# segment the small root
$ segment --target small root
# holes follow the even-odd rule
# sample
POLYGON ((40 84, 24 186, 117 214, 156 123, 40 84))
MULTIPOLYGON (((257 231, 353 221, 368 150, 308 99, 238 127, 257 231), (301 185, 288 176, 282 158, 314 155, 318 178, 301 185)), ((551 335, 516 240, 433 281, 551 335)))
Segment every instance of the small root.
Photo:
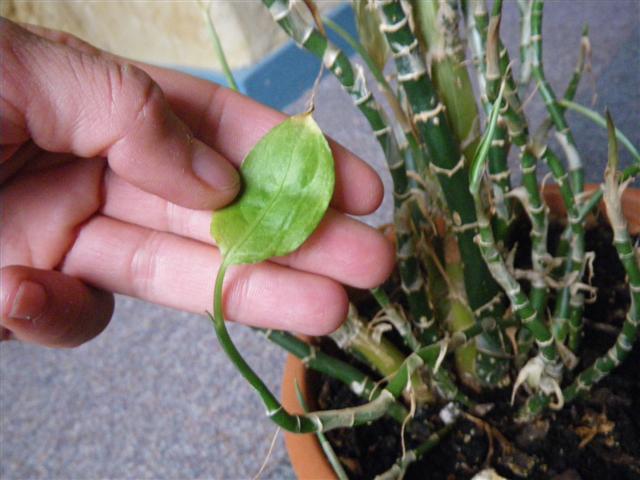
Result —
POLYGON ((258 480, 266 468, 271 457, 274 449, 277 437, 281 429, 278 427, 275 432, 273 436, 266 456, 259 470, 253 478, 253 480, 258 480))

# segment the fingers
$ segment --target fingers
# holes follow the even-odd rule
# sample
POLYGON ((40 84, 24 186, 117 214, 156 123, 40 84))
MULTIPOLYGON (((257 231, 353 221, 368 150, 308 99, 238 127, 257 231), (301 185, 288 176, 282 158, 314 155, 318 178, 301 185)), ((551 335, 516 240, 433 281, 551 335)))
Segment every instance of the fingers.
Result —
MULTIPOLYGON (((102 289, 121 293, 178 309, 199 313, 212 309, 213 283, 220 260, 217 249, 199 242, 164 233, 157 232, 104 217, 97 217, 84 225, 61 267, 62 272, 102 289)), ((322 335, 334 330, 346 317, 348 302, 345 292, 339 284, 327 278, 293 270, 270 263, 233 267, 228 271, 224 288, 224 308, 227 319, 260 327, 285 329, 312 335, 322 335)))
POLYGON ((61 164, 27 174, 22 172, 14 179, 6 184, 0 192, 0 240, 2 244, 0 251, 0 258, 2 265, 17 264, 28 265, 42 269, 55 268, 72 244, 79 226, 98 210, 102 201, 101 194, 103 173, 105 166, 104 160, 98 159, 87 160, 61 164))
MULTIPOLYGON (((160 85, 173 109, 195 133, 200 138, 238 167, 254 145, 271 129, 285 119, 286 115, 252 100, 245 96, 204 80, 193 77, 179 72, 148 65, 137 64, 143 69, 160 85)), ((379 176, 370 166, 345 148, 329 139, 335 162, 336 182, 332 206, 346 213, 357 215, 369 214, 378 208, 383 199, 384 189, 379 176)))
MULTIPOLYGON (((375 229, 330 209, 324 219, 308 240, 293 254, 272 260, 278 263, 297 269, 330 277, 339 282, 360 288, 368 288, 379 285, 387 278, 393 268, 394 260, 393 246, 384 236, 375 229)), ((102 211, 107 216, 155 230, 168 232, 208 243, 212 243, 209 231, 211 212, 191 210, 172 204, 156 196, 141 191, 108 170, 105 179, 105 201, 102 211)))
POLYGON ((114 304, 113 295, 88 287, 78 280, 55 271, 40 270, 21 266, 7 266, 0 271, 0 282, 2 286, 0 301, 0 330, 5 329, 3 336, 7 336, 7 330, 15 338, 25 341, 51 347, 75 347, 93 338, 105 329, 113 312, 114 304))
MULTIPOLYGON (((274 126, 286 119, 285 115, 239 94, 209 82, 179 72, 143 64, 135 64, 145 71, 159 84, 172 108, 196 135, 237 166, 257 141, 274 126)), ((335 157, 336 175, 336 186, 332 205, 339 210, 356 215, 372 213, 381 203, 383 196, 383 188, 380 178, 371 167, 339 144, 329 141, 335 157)), ((121 62, 125 61, 95 48, 75 37, 66 33, 28 25, 30 30, 48 39, 74 48, 82 52, 121 62)))
POLYGON ((142 189, 162 196, 176 203, 194 208, 215 209, 231 201, 239 189, 239 178, 236 171, 226 159, 197 138, 171 109, 158 85, 143 71, 133 66, 83 52, 38 37, 2 18, 0 22, 0 52, 4 60, 0 63, 1 108, 0 141, 4 144, 17 144, 30 136, 41 148, 56 152, 70 152, 82 157, 106 156, 113 170, 142 189))
MULTIPOLYGON (((194 131, 197 136, 210 145, 236 165, 240 163, 257 141, 272 128, 286 118, 284 114, 256 102, 247 97, 209 82, 174 71, 146 65, 140 65, 161 87, 176 112, 194 131)), ((377 173, 367 164, 339 144, 329 141, 335 158, 336 178, 336 187, 332 205, 345 212, 356 215, 363 215, 373 212, 381 203, 383 196, 383 185, 377 173)))

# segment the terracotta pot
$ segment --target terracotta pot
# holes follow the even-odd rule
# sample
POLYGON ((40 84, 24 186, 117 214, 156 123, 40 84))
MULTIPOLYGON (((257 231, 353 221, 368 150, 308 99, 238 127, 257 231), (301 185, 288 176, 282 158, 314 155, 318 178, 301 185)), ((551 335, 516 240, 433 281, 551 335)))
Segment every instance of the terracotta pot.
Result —
MULTIPOLYGON (((323 452, 315 434, 298 435, 285 432, 285 442, 294 471, 300 480, 332 480, 337 478, 323 452)), ((308 405, 313 407, 316 402, 313 372, 308 372, 302 363, 298 358, 289 355, 285 367, 282 388, 282 404, 289 411, 299 413, 301 412, 294 388, 294 381, 297 381, 308 405)), ((626 189, 623 198, 623 210, 629 225, 629 231, 634 235, 640 234, 640 189, 626 189)), ((554 185, 546 187, 544 193, 545 199, 553 215, 560 217, 564 215, 565 211, 559 189, 554 185)), ((593 190, 596 185, 587 185, 586 190, 593 190)), ((604 213, 604 206, 601 202, 600 209, 604 213)))

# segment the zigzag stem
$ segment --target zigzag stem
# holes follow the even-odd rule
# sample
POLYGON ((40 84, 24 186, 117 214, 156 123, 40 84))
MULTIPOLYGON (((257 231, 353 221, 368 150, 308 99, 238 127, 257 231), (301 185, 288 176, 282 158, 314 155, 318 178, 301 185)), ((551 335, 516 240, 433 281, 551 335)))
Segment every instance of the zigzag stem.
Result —
MULTIPOLYGON (((541 318, 543 317, 548 295, 548 290, 545 280, 550 257, 547 251, 548 210, 541 197, 537 177, 537 162, 528 145, 528 127, 509 64, 510 63, 508 53, 499 38, 502 2, 496 0, 489 24, 487 47, 487 88, 490 101, 495 102, 500 84, 500 78, 507 78, 504 88, 505 106, 500 112, 500 117, 508 126, 509 137, 520 149, 520 164, 522 175, 523 195, 519 195, 520 189, 510 194, 520 199, 532 225, 531 231, 533 276, 531 283, 530 301, 541 318)), ((526 333, 520 346, 526 350, 528 342, 526 333)))
MULTIPOLYGON (((333 429, 356 426, 372 422, 387 413, 402 393, 413 389, 413 379, 418 369, 424 365, 434 368, 440 358, 441 346, 437 344, 426 347, 406 357, 396 372, 394 372, 387 384, 374 399, 363 405, 345 409, 321 411, 300 415, 288 413, 268 388, 246 362, 233 343, 226 328, 222 308, 222 288, 226 267, 223 263, 216 279, 214 295, 214 316, 209 315, 214 325, 218 339, 225 352, 247 381, 258 393, 267 409, 267 416, 283 429, 296 433, 326 432, 333 429)), ((463 396, 457 395, 471 407, 474 405, 463 396)))
MULTIPOLYGON (((609 164, 605 173, 604 196, 606 211, 614 233, 613 242, 620 260, 624 267, 628 280, 631 303, 621 330, 613 346, 591 366, 578 375, 571 385, 563 390, 564 402, 570 402, 583 392, 588 392, 594 385, 605 377, 625 360, 631 351, 637 338, 640 321, 640 264, 629 234, 626 221, 622 212, 621 195, 628 182, 625 178, 625 174, 620 174, 616 171, 618 162, 617 151, 617 145, 612 121, 609 116, 609 164)), ((529 400, 520 413, 522 419, 527 420, 537 415, 550 403, 550 399, 543 395, 536 395, 529 400)))
POLYGON ((358 41, 354 38, 345 30, 329 18, 323 18, 323 22, 350 45, 360 56, 378 83, 390 105, 392 110, 398 121, 403 127, 405 135, 411 149, 415 161, 415 165, 410 165, 406 162, 406 169, 408 173, 413 172, 419 176, 424 173, 428 165, 428 160, 424 158, 424 153, 419 147, 419 142, 415 133, 411 128, 411 124, 406 114, 402 108, 396 94, 384 76, 383 72, 378 68, 371 57, 358 41))
POLYGON ((476 67, 477 79, 480 91, 480 99, 486 114, 490 109, 490 105, 486 93, 486 45, 488 25, 488 14, 484 0, 469 0, 466 5, 465 18, 471 41, 471 48, 473 56, 473 62, 476 67))
MULTIPOLYGON (((505 245, 513 217, 512 205, 508 195, 511 189, 510 174, 507 161, 508 153, 510 149, 509 135, 506 129, 506 119, 499 117, 495 135, 491 143, 489 151, 489 171, 495 211, 494 223, 494 234, 499 246, 505 245)), ((494 4, 492 13, 487 30, 486 51, 486 95, 490 104, 495 103, 500 85, 500 81, 506 74, 507 66, 501 66, 500 57, 508 54, 502 45, 499 34, 502 2, 497 0, 494 4)), ((511 108, 509 104, 509 98, 513 95, 509 92, 505 92, 507 97, 507 109, 511 108)), ((515 89, 515 84, 510 86, 515 89)))
POLYGON ((577 348, 582 330, 582 316, 584 304, 584 297, 580 285, 585 267, 584 225, 580 217, 580 206, 576 200, 574 192, 568 180, 568 175, 565 171, 560 160, 550 149, 546 149, 542 157, 549 167, 559 188, 568 213, 569 226, 571 230, 570 249, 570 262, 568 258, 565 268, 566 275, 563 279, 564 286, 559 295, 559 303, 554 314, 553 322, 558 341, 564 342, 568 332, 570 347, 573 351, 577 348), (567 299, 569 299, 567 308, 567 299))
POLYGON ((505 291, 511 303, 513 309, 522 323, 533 335, 544 360, 548 364, 555 364, 558 359, 553 337, 544 323, 516 280, 509 271, 496 245, 490 225, 490 221, 484 210, 479 188, 475 193, 476 205, 476 214, 478 218, 479 232, 477 239, 483 257, 494 277, 505 291))
POLYGON ((572 188, 576 194, 581 194, 584 189, 584 172, 583 165, 572 134, 564 117, 564 111, 559 105, 553 92, 545 77, 542 56, 542 17, 544 0, 534 0, 532 8, 531 23, 531 37, 533 53, 532 72, 537 84, 540 94, 543 99, 556 130, 556 138, 561 145, 567 157, 572 188))
MULTIPOLYGON (((300 359, 306 367, 340 381, 347 386, 353 393, 362 398, 370 399, 375 389, 375 382, 370 378, 352 365, 330 356, 317 348, 299 339, 287 332, 273 330, 255 329, 262 333, 267 339, 300 359)), ((408 413, 405 407, 396 402, 389 406, 387 414, 399 423, 403 422, 408 413)))
POLYGON ((558 364, 558 354, 553 337, 538 313, 522 290, 521 286, 509 270, 506 263, 497 247, 489 219, 485 211, 481 191, 484 169, 489 147, 495 133, 497 123, 498 113, 502 106, 503 93, 506 83, 506 78, 500 89, 496 100, 493 105, 487 128, 471 168, 470 186, 469 190, 474 200, 479 232, 475 239, 478 244, 483 257, 491 273, 506 293, 511 303, 512 309, 520 320, 523 326, 529 330, 535 339, 539 349, 539 356, 544 368, 545 374, 558 377, 561 371, 558 364))
MULTIPOLYGON (((591 49, 588 37, 588 29, 585 25, 582 33, 579 57, 572 77, 563 95, 563 99, 559 104, 562 111, 566 111, 566 106, 562 102, 571 101, 574 97, 586 65, 591 49)), ((554 256, 559 265, 555 270, 563 281, 568 278, 573 269, 573 262, 571 256, 568 256, 571 247, 570 243, 572 234, 571 225, 567 225, 561 236, 560 241, 554 256)), ((567 320, 570 316, 569 310, 570 294, 570 289, 565 288, 557 295, 552 320, 553 333, 555 338, 564 338, 567 320)), ((581 208, 581 213, 576 221, 582 223, 587 215, 600 200, 603 192, 599 190, 593 194, 581 208)), ((578 332, 574 329, 569 342, 577 347, 578 332)), ((545 132, 551 127, 552 119, 548 118, 540 128, 545 132)), ((574 320, 574 328, 580 324, 574 320)))
POLYGON ((381 474, 377 475, 374 480, 394 480, 403 478, 409 466, 413 463, 419 460, 427 453, 440 443, 443 438, 452 430, 456 423, 454 420, 429 436, 424 442, 414 449, 407 451, 402 457, 397 460, 391 468, 381 474))
POLYGON ((227 266, 223 263, 218 272, 215 285, 214 296, 214 316, 209 315, 214 325, 217 337, 223 349, 232 362, 247 381, 258 393, 267 410, 268 417, 283 429, 296 433, 325 432, 336 428, 351 427, 368 423, 379 418, 387 412, 394 403, 396 398, 404 391, 412 388, 412 381, 413 373, 425 362, 414 353, 406 358, 385 388, 371 401, 363 405, 351 408, 313 412, 301 415, 288 413, 259 377, 246 362, 233 343, 226 328, 222 307, 222 287, 227 266))
MULTIPOLYGON (((444 108, 427 74, 427 69, 420 51, 419 44, 408 26, 409 21, 399 1, 377 0, 376 4, 381 20, 380 28, 384 33, 391 48, 398 72, 398 81, 412 109, 413 115, 412 119, 421 138, 426 144, 429 151, 432 169, 437 176, 452 216, 461 254, 464 259, 465 285, 471 307, 483 317, 493 316, 499 318, 502 305, 492 301, 499 292, 499 288, 478 253, 478 248, 473 241, 476 220, 473 209, 473 200, 468 192, 468 181, 464 160, 444 112, 444 108)), ((500 344, 498 329, 493 334, 495 343, 500 344)))
MULTIPOLYGON (((387 159, 394 186, 394 201, 397 212, 408 202, 411 218, 420 219, 422 214, 418 207, 410 200, 411 190, 410 180, 407 176, 405 161, 395 136, 398 132, 393 132, 382 110, 375 100, 367 85, 363 70, 359 69, 354 70, 348 58, 312 25, 308 24, 292 7, 290 0, 263 0, 274 19, 293 40, 322 60, 324 64, 336 77, 368 121, 387 159)), ((425 335, 427 339, 436 339, 438 334, 434 324, 424 289, 424 284, 415 253, 415 244, 412 237, 398 235, 397 243, 402 281, 408 293, 412 316, 419 322, 430 325, 425 335)), ((411 228, 396 222, 399 230, 411 228)), ((408 220, 405 216, 402 221, 408 220)))

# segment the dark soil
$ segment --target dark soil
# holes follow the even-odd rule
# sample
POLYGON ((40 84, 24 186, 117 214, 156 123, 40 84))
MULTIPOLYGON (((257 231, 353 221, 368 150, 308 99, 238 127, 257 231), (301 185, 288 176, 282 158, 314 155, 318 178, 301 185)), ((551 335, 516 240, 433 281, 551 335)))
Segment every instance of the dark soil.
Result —
MULTIPOLYGON (((573 480, 640 479, 640 349, 635 348, 625 363, 595 387, 588 398, 579 399, 558 412, 548 412, 538 421, 524 426, 515 424, 513 418, 516 408, 509 405, 510 388, 480 396, 467 392, 475 401, 492 403, 496 406, 479 421, 459 420, 454 431, 420 461, 410 467, 405 479, 467 479, 488 466, 507 478, 554 479, 573 480), (491 443, 486 429, 492 430, 491 443)), ((594 228, 590 228, 586 234, 587 251, 595 251, 596 255, 592 284, 598 289, 597 300, 586 308, 585 337, 582 344, 578 372, 591 364, 614 343, 630 301, 624 281, 624 270, 611 243, 612 233, 603 221, 594 228)), ((394 420, 383 418, 368 426, 331 431, 327 435, 352 479, 370 479, 388 469, 401 454, 400 427, 394 420)), ((407 448, 415 447, 442 425, 438 417, 439 407, 419 410, 405 435, 407 448)), ((322 409, 352 406, 363 402, 343 385, 323 377, 317 402, 322 409)), ((526 221, 514 235, 514 242, 519 244, 516 264, 525 268, 528 260, 521 252, 527 252, 529 240, 526 221)), ((550 247, 557 242, 560 226, 555 224, 551 229, 550 247)))

